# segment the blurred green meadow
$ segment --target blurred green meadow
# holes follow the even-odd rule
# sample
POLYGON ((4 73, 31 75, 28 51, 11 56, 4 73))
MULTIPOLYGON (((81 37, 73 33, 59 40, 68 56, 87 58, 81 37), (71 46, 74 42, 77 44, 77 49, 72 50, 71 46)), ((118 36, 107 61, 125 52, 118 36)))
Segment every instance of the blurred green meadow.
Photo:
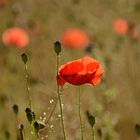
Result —
MULTIPOLYGON (((21 54, 25 52, 28 55, 29 59, 27 63, 30 81, 30 89, 33 107, 37 120, 46 122, 49 118, 49 121, 45 128, 40 131, 41 140, 63 140, 60 121, 59 106, 58 104, 50 119, 49 117, 53 110, 57 100, 56 73, 56 55, 53 48, 54 42, 59 41, 61 42, 62 33, 68 28, 78 28, 84 30, 89 36, 92 45, 92 49, 89 53, 83 50, 69 49, 62 46, 62 50, 60 58, 60 64, 63 64, 69 61, 88 55, 100 61, 104 69, 104 74, 101 83, 94 87, 90 85, 85 85, 81 86, 82 90, 81 97, 81 105, 82 119, 84 127, 84 140, 92 140, 92 132, 86 117, 86 110, 96 117, 96 121, 94 128, 96 140, 136 140, 140 139, 138 134, 135 128, 136 124, 140 124, 140 36, 134 39, 126 35, 120 35, 114 32, 112 28, 112 22, 118 18, 123 18, 135 24, 139 32, 140 30, 140 0, 74 0, 0 0, 0 38, 1 38, 4 31, 10 27, 16 26, 25 29, 29 35, 31 41, 25 49, 20 49, 13 47, 6 47, 0 39, 0 140, 17 140, 16 131, 19 123, 23 124, 25 129, 25 135, 28 140, 34 140, 29 123, 26 117, 25 110, 28 106, 24 65, 21 59, 21 54), (12 108, 14 104, 17 104, 19 108, 19 114, 17 118, 13 112, 12 108), (1 5, 1 1, 5 1, 4 4, 1 5)), ((64 120, 68 140, 80 140, 80 127, 78 115, 78 87, 68 84, 64 86, 64 89, 62 95, 63 100, 64 120)))

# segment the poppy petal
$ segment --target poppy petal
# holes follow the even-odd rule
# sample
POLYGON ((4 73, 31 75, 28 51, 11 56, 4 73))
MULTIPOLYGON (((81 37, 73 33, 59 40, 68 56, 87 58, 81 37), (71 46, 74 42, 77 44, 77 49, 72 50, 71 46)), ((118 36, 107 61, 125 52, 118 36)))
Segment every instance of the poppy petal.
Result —
POLYGON ((97 77, 103 74, 104 72, 103 68, 102 67, 100 63, 98 67, 98 68, 95 74, 95 77, 97 77))
POLYGON ((70 76, 65 76, 62 78, 66 79, 64 80, 71 84, 76 85, 80 85, 88 83, 88 81, 91 79, 85 75, 79 75, 75 74, 70 76))
POLYGON ((94 77, 91 81, 90 83, 94 85, 94 86, 100 83, 101 80, 101 76, 97 77, 94 77))
POLYGON ((86 56, 81 59, 79 59, 84 66, 83 72, 82 70, 81 73, 82 74, 90 73, 93 72, 91 73, 95 72, 98 67, 99 64, 98 61, 88 56, 86 56))
POLYGON ((59 85, 63 86, 66 82, 63 78, 62 76, 58 75, 57 77, 57 81, 59 85))
POLYGON ((71 62, 61 66, 59 70, 61 75, 71 75, 79 72, 84 68, 82 63, 81 63, 77 61, 72 61, 74 62, 71 62))
POLYGON ((86 66, 86 70, 88 73, 91 72, 92 72, 92 73, 96 71, 99 65, 96 61, 96 63, 94 62, 92 63, 91 63, 86 66))

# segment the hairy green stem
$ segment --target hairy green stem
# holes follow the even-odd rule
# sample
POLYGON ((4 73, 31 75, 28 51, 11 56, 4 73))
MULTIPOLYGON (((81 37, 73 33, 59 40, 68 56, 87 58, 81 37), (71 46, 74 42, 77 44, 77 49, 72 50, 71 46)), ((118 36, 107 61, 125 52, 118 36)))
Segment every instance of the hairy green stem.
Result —
POLYGON ((92 132, 93 140, 95 140, 94 128, 92 126, 91 129, 92 127, 92 132))
POLYGON ((36 139, 36 140, 40 140, 38 132, 37 133, 34 127, 33 130, 34 128, 34 132, 36 139))
MULTIPOLYGON (((25 66, 25 72, 26 84, 26 88, 28 96, 28 101, 29 107, 31 110, 32 111, 33 111, 32 104, 30 91, 29 80, 28 67, 26 63, 25 66)), ((38 131, 37 133, 33 125, 34 121, 30 124, 31 126, 31 128, 34 134, 36 140, 39 140, 39 136, 38 131)))
POLYGON ((33 132, 35 139, 36 140, 40 140, 39 137, 39 135, 35 128, 33 124, 34 124, 34 120, 30 125, 31 125, 31 128, 33 132))
MULTIPOLYGON (((63 113, 62 104, 61 96, 60 87, 59 83, 57 81, 57 88, 58 98, 60 111, 61 119, 61 123, 62 127, 63 135, 64 140, 66 140, 66 135, 64 125, 63 113)), ((61 56, 57 55, 57 77, 58 75, 59 61, 60 60, 59 57, 61 56)))
POLYGON ((23 140, 25 140, 25 135, 23 130, 21 128, 19 131, 20 135, 20 139, 23 140))
POLYGON ((83 133, 83 126, 82 122, 81 109, 81 87, 79 85, 78 90, 78 113, 80 122, 80 126, 81 136, 81 140, 85 139, 84 138, 83 133))
POLYGON ((27 64, 25 64, 25 72, 26 84, 26 88, 28 96, 28 103, 31 110, 32 110, 32 106, 31 99, 30 90, 29 81, 28 68, 27 64))

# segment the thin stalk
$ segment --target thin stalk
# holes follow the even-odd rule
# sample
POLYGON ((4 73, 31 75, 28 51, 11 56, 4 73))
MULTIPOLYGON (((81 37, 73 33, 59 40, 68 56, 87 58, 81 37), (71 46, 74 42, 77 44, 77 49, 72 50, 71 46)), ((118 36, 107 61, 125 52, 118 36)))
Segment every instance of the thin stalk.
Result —
MULTIPOLYGON (((61 92, 60 87, 57 81, 57 88, 58 98, 60 111, 61 119, 61 123, 62 127, 63 135, 64 140, 66 140, 66 135, 64 125, 63 115, 62 102, 61 98, 61 94, 60 90, 61 92)), ((60 61, 59 57, 61 56, 57 55, 57 77, 58 75, 59 61, 60 61)))
POLYGON ((35 131, 36 140, 40 140, 38 132, 35 131))
POLYGON ((25 133, 24 128, 22 124, 20 124, 19 127, 18 132, 19 130, 19 134, 20 140, 26 140, 25 135, 25 133))
POLYGON ((22 132, 23 140, 26 140, 25 135, 25 131, 23 129, 22 132))
POLYGON ((20 130, 20 139, 23 140, 24 140, 24 138, 22 130, 20 130))
POLYGON ((19 131, 20 136, 20 140, 25 140, 25 136, 23 130, 21 128, 19 131))
POLYGON ((17 140, 21 139, 22 140, 23 140, 21 137, 19 130, 17 128, 16 132, 16 136, 17 140))
POLYGON ((81 136, 81 140, 83 140, 84 139, 83 134, 83 127, 81 113, 81 87, 79 85, 78 90, 78 113, 80 122, 80 126, 81 136))
POLYGON ((52 111, 51 111, 49 116, 47 120, 46 119, 46 124, 48 124, 55 110, 57 105, 58 100, 57 98, 55 105, 54 103, 54 107, 52 109, 52 111))
POLYGON ((35 137, 35 140, 41 140, 39 138, 39 134, 38 133, 35 129, 33 125, 33 124, 32 122, 31 127, 35 137))
POLYGON ((91 129, 92 127, 92 132, 93 140, 95 140, 94 128, 92 126, 91 129))
POLYGON ((15 124, 16 132, 16 136, 17 140, 21 139, 20 138, 20 132, 18 128, 18 125, 17 116, 15 116, 16 120, 16 126, 15 124))
POLYGON ((51 129, 52 133, 52 136, 53 140, 56 140, 56 137, 54 129, 51 129))
MULTIPOLYGON (((30 91, 29 80, 28 67, 26 62, 25 67, 25 72, 26 84, 26 88, 28 96, 28 101, 29 107, 33 112, 32 104, 30 91)), ((31 128, 34 134, 36 140, 39 140, 39 136, 38 131, 37 133, 33 125, 34 121, 33 121, 31 125, 30 123, 31 127, 31 128)))
POLYGON ((26 63, 25 66, 25 72, 26 84, 26 88, 28 96, 28 103, 31 110, 32 110, 31 96, 30 91, 29 80, 28 67, 26 63))

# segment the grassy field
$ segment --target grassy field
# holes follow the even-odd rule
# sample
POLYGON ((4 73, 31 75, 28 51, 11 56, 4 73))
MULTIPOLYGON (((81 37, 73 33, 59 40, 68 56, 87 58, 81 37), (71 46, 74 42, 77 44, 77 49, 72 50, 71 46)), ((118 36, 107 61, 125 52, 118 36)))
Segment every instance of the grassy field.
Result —
MULTIPOLYGON (((95 87, 87 85, 82 85, 81 102, 82 121, 84 126, 84 140, 92 140, 92 130, 86 118, 85 112, 88 111, 97 118, 94 129, 96 140, 136 140, 140 139, 135 130, 135 125, 140 123, 140 36, 134 39, 126 35, 120 35, 114 32, 112 28, 112 22, 118 18, 123 18, 136 25, 138 31, 140 31, 140 0, 134 0, 57 0, 5 0, 5 4, 0 5, 0 38, 6 29, 13 26, 17 26, 26 30, 30 38, 30 43, 26 48, 20 49, 13 47, 6 47, 0 39, 0 123, 0 140, 17 140, 17 136, 16 131, 17 127, 20 123, 24 125, 26 140, 35 140, 31 133, 30 125, 26 117, 25 110, 28 106, 28 99, 26 88, 26 81, 25 77, 24 64, 21 59, 21 54, 26 52, 29 58, 27 63, 30 80, 30 91, 32 99, 33 108, 36 115, 37 120, 47 120, 57 101, 56 68, 56 55, 53 49, 54 44, 57 40, 61 42, 62 33, 68 28, 78 28, 85 31, 89 36, 92 46, 92 52, 87 52, 83 50, 69 49, 62 46, 62 50, 60 59, 60 63, 63 64, 69 61, 88 55, 100 61, 104 69, 104 74, 101 83, 95 87), (19 108, 19 115, 16 117, 12 110, 13 104, 17 104, 19 108)), ((80 127, 78 115, 78 87, 68 84, 64 86, 64 89, 62 94, 64 115, 64 122, 68 140, 80 140, 80 127)), ((40 131, 41 140, 63 140, 60 119, 59 106, 58 104, 51 118, 44 129, 40 131)))

